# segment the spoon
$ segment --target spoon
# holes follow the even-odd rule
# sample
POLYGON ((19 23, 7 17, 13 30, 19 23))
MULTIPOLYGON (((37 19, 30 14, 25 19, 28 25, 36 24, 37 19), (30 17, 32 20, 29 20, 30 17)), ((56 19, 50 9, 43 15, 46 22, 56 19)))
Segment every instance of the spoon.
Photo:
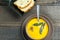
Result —
POLYGON ((39 22, 39 12, 40 14, 39 10, 40 12, 39 8, 40 10, 40 5, 37 5, 37 14, 38 24, 39 22))

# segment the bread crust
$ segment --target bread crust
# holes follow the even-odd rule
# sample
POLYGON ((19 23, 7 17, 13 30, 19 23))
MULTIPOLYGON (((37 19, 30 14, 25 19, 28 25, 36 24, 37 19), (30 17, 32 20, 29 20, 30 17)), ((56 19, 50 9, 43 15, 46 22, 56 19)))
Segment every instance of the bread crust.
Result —
POLYGON ((24 5, 19 5, 19 2, 21 1, 18 0, 14 2, 14 5, 18 7, 23 9, 24 8, 28 6, 32 1, 33 0, 29 0, 29 2, 28 2, 24 5))
POLYGON ((34 1, 35 0, 32 0, 32 2, 26 7, 22 9, 23 8, 18 7, 21 11, 26 12, 27 12, 33 7, 35 2, 34 1))

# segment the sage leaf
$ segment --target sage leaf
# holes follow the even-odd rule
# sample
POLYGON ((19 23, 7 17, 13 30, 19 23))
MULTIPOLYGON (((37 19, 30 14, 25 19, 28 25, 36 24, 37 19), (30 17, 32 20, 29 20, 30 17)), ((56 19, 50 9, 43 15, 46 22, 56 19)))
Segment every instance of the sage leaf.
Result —
POLYGON ((40 33, 41 35, 44 28, 45 24, 45 23, 43 23, 40 28, 40 33))

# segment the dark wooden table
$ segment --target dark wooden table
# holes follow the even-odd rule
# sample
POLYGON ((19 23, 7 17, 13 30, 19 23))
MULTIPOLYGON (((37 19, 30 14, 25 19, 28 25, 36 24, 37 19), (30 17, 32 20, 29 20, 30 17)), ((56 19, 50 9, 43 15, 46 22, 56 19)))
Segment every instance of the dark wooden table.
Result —
MULTIPOLYGON (((21 25, 19 24, 21 24, 20 19, 22 17, 18 16, 18 14, 12 11, 10 11, 12 10, 7 7, 4 7, 0 6, 0 40, 22 40, 20 36, 20 29, 21 25)), ((53 26, 54 30, 53 32, 52 39, 50 40, 60 40, 59 36, 60 38, 60 7, 58 6, 41 6, 41 11, 47 13, 45 14, 49 14, 47 15, 52 19, 54 27, 53 26)), ((36 13, 36 6, 29 12, 32 13, 36 13)))

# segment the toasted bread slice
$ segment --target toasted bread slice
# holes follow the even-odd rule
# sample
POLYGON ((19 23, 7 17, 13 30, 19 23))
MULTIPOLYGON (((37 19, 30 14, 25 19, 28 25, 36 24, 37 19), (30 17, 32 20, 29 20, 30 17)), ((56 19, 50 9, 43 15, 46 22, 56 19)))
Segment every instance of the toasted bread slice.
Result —
POLYGON ((18 7, 21 11, 26 12, 27 12, 33 7, 35 2, 34 1, 35 0, 32 0, 32 2, 26 7, 22 9, 23 8, 18 7))
POLYGON ((32 0, 18 0, 14 2, 14 6, 15 4, 17 7, 24 8, 31 3, 32 0))

